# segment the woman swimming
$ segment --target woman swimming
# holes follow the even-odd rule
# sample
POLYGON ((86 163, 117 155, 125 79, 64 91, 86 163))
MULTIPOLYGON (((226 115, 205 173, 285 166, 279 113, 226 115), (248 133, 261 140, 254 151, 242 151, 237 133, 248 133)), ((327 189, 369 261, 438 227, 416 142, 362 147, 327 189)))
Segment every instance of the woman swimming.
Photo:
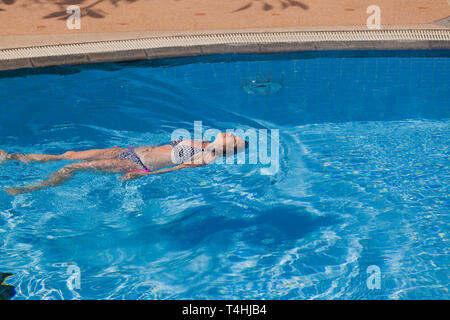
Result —
POLYGON ((185 168, 203 166, 212 162, 219 157, 229 156, 243 151, 249 145, 245 140, 230 133, 219 133, 213 142, 198 140, 174 140, 170 144, 155 147, 147 146, 126 149, 117 147, 105 149, 95 149, 83 151, 69 151, 59 155, 37 154, 10 154, 0 149, 0 160, 30 162, 37 161, 42 163, 50 161, 65 160, 82 160, 83 162, 72 163, 53 173, 49 179, 38 184, 21 187, 9 188, 4 191, 12 195, 30 192, 46 187, 57 186, 62 184, 68 180, 78 171, 96 171, 116 173, 124 173, 120 180, 128 180, 154 174, 161 174, 178 170, 185 168))

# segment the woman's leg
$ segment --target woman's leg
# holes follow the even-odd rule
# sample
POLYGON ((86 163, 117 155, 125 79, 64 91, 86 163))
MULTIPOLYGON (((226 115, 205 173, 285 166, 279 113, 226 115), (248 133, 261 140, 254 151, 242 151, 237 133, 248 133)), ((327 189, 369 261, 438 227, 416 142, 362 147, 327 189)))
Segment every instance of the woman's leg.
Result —
POLYGON ((127 160, 118 160, 115 159, 111 160, 100 160, 69 164, 51 175, 49 179, 38 184, 21 187, 9 188, 5 190, 7 194, 13 195, 31 192, 37 190, 47 187, 57 186, 61 185, 72 177, 77 171, 98 171, 118 173, 134 170, 140 170, 139 166, 132 162, 127 160))
POLYGON ((41 154, 20 154, 16 153, 10 154, 0 149, 0 161, 4 160, 17 161, 21 161, 26 163, 34 161, 38 161, 42 163, 50 161, 67 160, 96 160, 113 159, 117 157, 121 152, 125 150, 124 148, 110 148, 106 149, 94 149, 83 151, 69 151, 59 155, 41 154))
POLYGON ((126 149, 122 148, 109 148, 107 149, 94 149, 83 151, 69 151, 58 156, 62 159, 69 160, 105 160, 116 159, 118 155, 126 149))

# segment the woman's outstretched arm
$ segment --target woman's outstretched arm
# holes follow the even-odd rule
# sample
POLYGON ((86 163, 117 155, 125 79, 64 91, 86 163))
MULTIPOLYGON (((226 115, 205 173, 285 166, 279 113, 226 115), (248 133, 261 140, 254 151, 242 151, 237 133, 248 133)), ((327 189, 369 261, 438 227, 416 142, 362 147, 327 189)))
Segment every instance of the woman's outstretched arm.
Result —
POLYGON ((149 172, 130 172, 123 175, 120 179, 121 181, 125 181, 134 179, 150 175, 161 174, 179 170, 185 168, 193 167, 197 167, 205 165, 206 164, 181 164, 170 168, 149 172))

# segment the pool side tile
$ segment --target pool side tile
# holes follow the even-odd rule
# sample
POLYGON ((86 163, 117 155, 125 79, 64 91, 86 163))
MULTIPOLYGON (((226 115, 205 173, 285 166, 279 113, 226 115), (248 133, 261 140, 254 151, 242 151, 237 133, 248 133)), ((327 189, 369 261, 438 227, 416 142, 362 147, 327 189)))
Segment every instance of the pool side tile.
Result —
POLYGON ((413 41, 394 41, 381 40, 377 41, 374 41, 374 49, 383 50, 422 50, 429 49, 429 41, 425 40, 413 41))
POLYGON ((435 40, 431 40, 433 41, 429 41, 429 48, 432 49, 445 49, 450 50, 450 41, 445 41, 435 40))
POLYGON ((37 57, 31 58, 31 61, 34 67, 41 67, 57 65, 65 65, 82 64, 87 63, 89 62, 86 54, 70 54, 68 55, 53 56, 37 57))
POLYGON ((16 59, 0 60, 0 71, 3 70, 9 70, 25 68, 32 68, 33 66, 29 58, 19 58, 21 59, 16 59))
POLYGON ((208 54, 229 53, 259 53, 260 51, 259 45, 256 43, 252 44, 220 44, 204 45, 202 46, 202 50, 204 54, 208 54))
POLYGON ((259 44, 260 52, 263 53, 280 53, 284 52, 307 51, 312 51, 316 50, 316 47, 314 42, 276 42, 272 43, 263 43, 259 44))
POLYGON ((193 45, 195 46, 171 47, 157 48, 153 48, 145 49, 145 53, 147 54, 147 59, 164 58, 171 58, 191 56, 195 56, 203 54, 201 46, 197 45, 193 45))
POLYGON ((315 43, 315 45, 317 50, 364 50, 373 49, 374 45, 373 41, 319 41, 315 43))
POLYGON ((109 52, 105 52, 91 53, 87 55, 90 62, 111 62, 124 61, 143 60, 147 59, 146 53, 142 48, 137 50, 128 50, 109 52))

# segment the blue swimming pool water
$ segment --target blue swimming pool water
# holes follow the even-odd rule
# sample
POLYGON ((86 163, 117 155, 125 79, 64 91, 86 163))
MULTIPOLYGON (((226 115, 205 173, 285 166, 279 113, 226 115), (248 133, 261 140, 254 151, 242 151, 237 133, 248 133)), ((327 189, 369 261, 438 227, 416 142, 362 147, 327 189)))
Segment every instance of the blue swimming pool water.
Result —
MULTIPOLYGON (((263 128, 280 130, 280 171, 273 176, 260 174, 261 164, 229 166, 219 164, 126 182, 118 182, 118 175, 82 173, 64 185, 14 197, 0 191, 0 272, 15 273, 7 282, 17 287, 16 299, 436 299, 449 299, 449 147, 450 55, 448 51, 420 52, 338 52, 291 54, 268 56, 230 55, 116 64, 62 67, 0 73, 0 148, 10 152, 59 153, 69 150, 168 143, 172 130, 180 128, 192 129, 194 120, 202 120, 204 128, 263 128), (71 265, 79 266, 81 274, 81 289, 69 290, 67 268, 71 265), (380 290, 367 287, 367 268, 373 265, 380 269, 380 290)), ((0 188, 36 183, 69 162, 40 164, 6 163, 0 164, 0 188)))

